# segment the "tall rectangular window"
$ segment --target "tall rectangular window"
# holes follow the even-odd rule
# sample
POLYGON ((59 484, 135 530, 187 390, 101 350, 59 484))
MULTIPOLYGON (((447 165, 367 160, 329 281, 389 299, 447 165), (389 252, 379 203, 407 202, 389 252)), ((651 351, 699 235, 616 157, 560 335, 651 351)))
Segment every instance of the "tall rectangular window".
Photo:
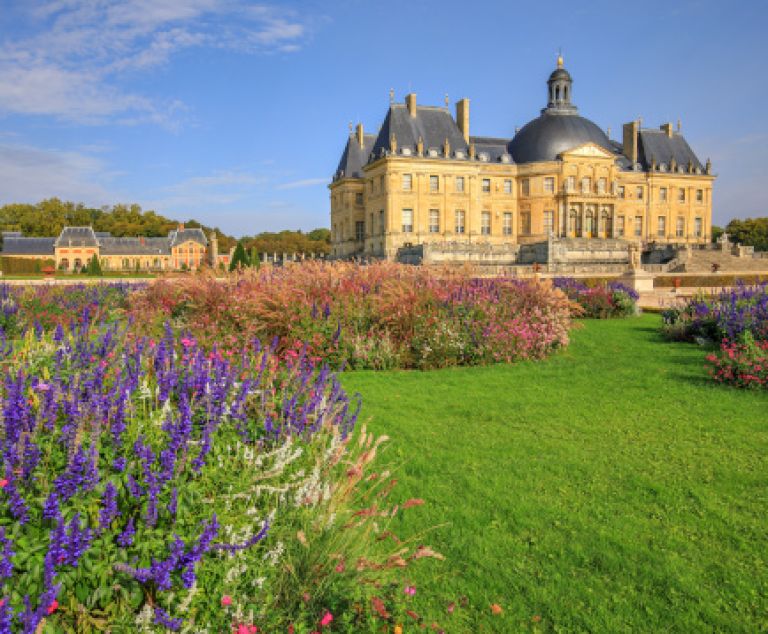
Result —
POLYGON ((491 211, 483 211, 481 214, 481 235, 490 235, 491 231, 491 211))
POLYGON ((666 216, 658 216, 657 221, 657 237, 664 237, 666 234, 666 216))
POLYGON ((505 179, 503 185, 503 190, 505 194, 511 194, 512 192, 512 180, 510 179, 505 179))
POLYGON ((678 201, 681 202, 685 202, 686 198, 686 193, 684 188, 678 188, 678 201))
POLYGON ((553 231, 554 217, 554 211, 550 210, 545 210, 543 216, 543 225, 544 233, 548 236, 553 231))
POLYGON ((380 192, 383 193, 385 189, 385 179, 384 175, 381 175, 380 178, 380 192))
POLYGON ((482 192, 485 193, 490 193, 491 189, 491 183, 490 179, 486 178, 485 178, 483 179, 482 180, 482 192))
POLYGON ((644 197, 644 188, 641 186, 637 186, 636 189, 636 198, 641 201, 644 197))
POLYGON ((508 236, 512 235, 512 221, 513 217, 511 212, 504 212, 503 217, 503 235, 508 236))
POLYGON ((439 176, 435 175, 430 175, 429 180, 430 192, 438 192, 439 190, 439 176))
POLYGON ((589 177, 583 177, 581 181, 581 189, 582 193, 591 193, 592 183, 591 178, 589 177))
POLYGON ((355 241, 363 241, 365 236, 364 235, 364 221, 356 221, 355 226, 355 241))
POLYGON ((529 196, 530 194, 530 179, 526 178, 521 181, 521 195, 524 196, 529 196))
POLYGON ((703 223, 702 218, 698 217, 696 218, 695 219, 695 227, 694 234, 695 232, 695 237, 699 238, 703 236, 703 223))
POLYGON ((622 199, 625 198, 626 193, 625 192, 625 187, 623 186, 617 186, 617 193, 618 197, 622 199))
POLYGON ((465 190, 465 181, 464 177, 456 177, 455 184, 456 188, 456 192, 463 193, 465 190))
POLYGON ((385 219, 384 210, 380 210, 379 213, 379 226, 380 234, 383 235, 385 234, 385 219))
POLYGON ((607 180, 604 176, 598 179, 597 187, 598 193, 599 194, 604 194, 606 193, 607 185, 607 180))
POLYGON ((521 211, 520 214, 520 229, 519 233, 522 235, 531 235, 531 211, 521 211))
POLYGON ((429 209, 429 233, 439 233, 440 229, 440 213, 438 209, 429 209))
POLYGON ((402 174, 402 189, 405 191, 411 191, 413 182, 412 174, 402 174))
POLYGON ((566 186, 566 190, 569 192, 575 192, 576 186, 576 177, 574 176, 569 176, 567 177, 566 186))
POLYGON ((685 220, 683 216, 678 216, 676 222, 676 237, 684 237, 685 233, 685 220))
POLYGON ((555 189, 555 177, 545 177, 543 182, 543 186, 544 192, 549 193, 554 193, 555 189))
POLYGON ((661 187, 659 191, 659 197, 660 201, 664 202, 667 201, 667 188, 665 187, 661 187))
POLYGON ((625 216, 618 216, 616 219, 617 222, 616 227, 616 235, 619 237, 623 237, 625 234, 625 216))
POLYGON ((643 220, 642 216, 635 216, 634 221, 634 237, 642 237, 642 228, 643 220))
POLYGON ((402 233, 409 233, 413 231, 413 209, 406 209, 408 208, 402 210, 402 233))
POLYGON ((703 189, 697 189, 696 192, 696 202, 699 203, 703 203, 704 199, 703 189))
POLYGON ((465 210, 456 210, 455 215, 455 234, 465 234, 465 210))
POLYGON ((355 196, 355 203, 358 207, 359 206, 363 205, 363 194, 361 193, 356 193, 355 196))

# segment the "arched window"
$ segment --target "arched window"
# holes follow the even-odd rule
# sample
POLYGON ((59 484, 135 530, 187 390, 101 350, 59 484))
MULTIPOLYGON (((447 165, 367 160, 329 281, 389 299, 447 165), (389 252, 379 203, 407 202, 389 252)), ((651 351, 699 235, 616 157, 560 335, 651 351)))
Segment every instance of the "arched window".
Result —
POLYGON ((586 237, 594 237, 594 216, 592 211, 588 210, 585 215, 585 233, 586 237))
POLYGON ((571 209, 569 216, 569 221, 568 232, 570 236, 574 237, 577 235, 578 213, 575 209, 571 209))
POLYGON ((82 260, 79 258, 75 258, 74 263, 74 270, 76 271, 82 268, 82 260))
POLYGON ((555 88, 555 101, 558 101, 560 98, 560 89, 559 85, 556 85, 555 88))
POLYGON ((568 100, 568 88, 569 87, 565 86, 563 88, 563 100, 566 101, 568 100))
POLYGON ((69 268, 69 260, 66 258, 62 258, 59 263, 59 269, 62 270, 68 270, 69 268))
POLYGON ((604 237, 611 237, 612 233, 612 228, 611 217, 607 209, 603 209, 601 213, 601 231, 604 237))
POLYGON ((125 271, 126 270, 130 268, 130 262, 128 258, 123 258, 122 263, 122 267, 125 271))

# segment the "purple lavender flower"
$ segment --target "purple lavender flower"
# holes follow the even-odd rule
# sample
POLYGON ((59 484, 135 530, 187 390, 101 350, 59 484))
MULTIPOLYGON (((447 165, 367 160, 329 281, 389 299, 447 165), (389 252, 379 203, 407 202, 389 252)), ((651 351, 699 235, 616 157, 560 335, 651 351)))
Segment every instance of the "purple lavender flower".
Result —
POLYGON ((154 622, 158 625, 165 627, 173 631, 178 631, 183 623, 183 619, 179 618, 173 618, 164 610, 160 606, 155 606, 154 610, 155 614, 154 622))
POLYGON ((117 489, 110 481, 106 487, 102 499, 102 507, 100 513, 99 525, 101 530, 106 529, 116 517, 120 515, 117 504, 117 489))
POLYGON ((136 532, 134 524, 134 518, 130 517, 123 531, 117 538, 117 542, 121 547, 126 548, 133 544, 134 537, 136 532))

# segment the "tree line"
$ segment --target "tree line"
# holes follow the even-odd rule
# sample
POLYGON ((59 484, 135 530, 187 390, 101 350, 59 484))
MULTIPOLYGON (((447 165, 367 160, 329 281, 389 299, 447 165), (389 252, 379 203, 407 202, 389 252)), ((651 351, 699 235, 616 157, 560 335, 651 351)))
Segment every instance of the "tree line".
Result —
POLYGON ((730 221, 723 230, 728 234, 730 240, 747 246, 752 246, 759 251, 768 251, 768 217, 758 217, 760 218, 735 219, 730 221))
MULTIPOLYGON (((65 226, 92 226, 96 232, 107 232, 116 237, 163 237, 179 225, 179 221, 165 217, 152 210, 143 211, 139 204, 118 204, 93 208, 77 203, 51 198, 35 204, 11 203, 0 206, 0 228, 4 231, 21 231, 24 236, 35 237, 57 237, 65 226)), ((265 232, 241 238, 245 248, 262 253, 284 252, 329 253, 330 233, 329 229, 316 229, 306 233, 298 231, 265 232)), ((208 237, 214 231, 218 239, 220 253, 226 253, 237 244, 238 239, 224 233, 217 227, 209 227, 193 219, 182 221, 186 228, 202 228, 208 237)))

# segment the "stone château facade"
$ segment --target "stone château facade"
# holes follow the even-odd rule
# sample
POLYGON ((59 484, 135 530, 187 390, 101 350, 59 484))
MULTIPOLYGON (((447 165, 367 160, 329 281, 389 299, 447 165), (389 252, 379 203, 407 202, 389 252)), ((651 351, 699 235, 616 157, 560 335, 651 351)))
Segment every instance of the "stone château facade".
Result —
POLYGON ((222 264, 228 265, 229 255, 219 255, 216 235, 212 234, 209 242, 201 228, 186 228, 181 224, 165 237, 114 237, 107 233, 94 231, 92 227, 65 227, 57 238, 24 237, 18 232, 4 232, 2 255, 8 257, 54 261, 57 270, 75 272, 85 267, 95 254, 98 258, 103 271, 162 271, 195 270, 205 264, 218 266, 222 264))
POLYGON ((466 253, 476 249, 505 250, 519 254, 521 245, 560 240, 563 245, 603 240, 662 245, 707 243, 711 236, 713 174, 709 160, 702 164, 678 129, 667 123, 656 129, 643 128, 637 120, 624 125, 621 142, 612 139, 593 122, 580 116, 572 100, 572 80, 560 57, 548 80, 548 103, 539 116, 518 131, 512 139, 470 136, 469 99, 459 100, 454 118, 446 107, 418 106, 415 93, 407 95, 404 104, 392 103, 377 134, 365 134, 361 123, 350 135, 330 187, 332 248, 334 257, 381 257, 394 260, 401 251, 421 245, 442 253, 466 253))

